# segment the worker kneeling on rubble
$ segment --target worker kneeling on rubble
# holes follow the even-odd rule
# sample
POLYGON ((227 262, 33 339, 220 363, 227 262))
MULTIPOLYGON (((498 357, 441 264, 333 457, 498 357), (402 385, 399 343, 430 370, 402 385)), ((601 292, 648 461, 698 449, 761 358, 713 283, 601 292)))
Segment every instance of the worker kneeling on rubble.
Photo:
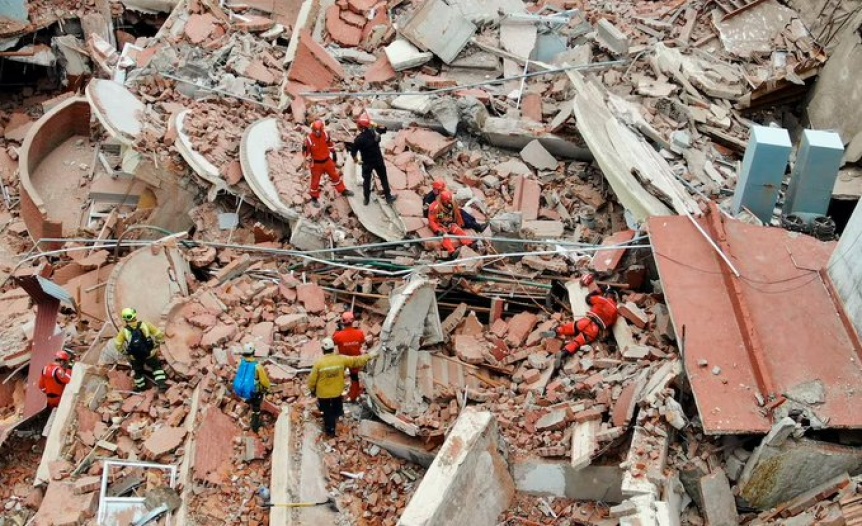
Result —
POLYGON ((115 340, 117 350, 128 358, 134 374, 135 391, 143 391, 146 386, 145 369, 149 368, 160 391, 165 391, 167 376, 158 357, 158 346, 164 341, 164 334, 155 326, 145 321, 139 321, 136 310, 132 308, 124 308, 121 315, 125 325, 119 332, 115 340))
POLYGON ((373 352, 366 355, 353 357, 334 354, 335 344, 331 338, 325 338, 322 342, 322 350, 324 354, 314 365, 309 377, 308 386, 312 394, 317 398, 320 411, 323 415, 324 430, 327 436, 334 437, 336 432, 336 425, 338 420, 343 414, 343 403, 342 396, 345 386, 345 368, 362 368, 370 361, 377 357, 377 353, 373 352))
POLYGON ((313 203, 317 206, 320 195, 320 179, 325 172, 338 192, 345 196, 350 196, 354 193, 347 189, 336 165, 337 156, 331 139, 322 120, 317 120, 312 125, 312 130, 303 145, 303 152, 310 163, 311 181, 310 195, 313 203))
POLYGON ((233 384, 233 390, 238 397, 248 402, 251 408, 251 427, 254 432, 258 431, 261 425, 261 407, 265 393, 269 391, 271 383, 264 367, 254 358, 255 350, 254 344, 246 343, 240 352, 242 360, 238 368, 236 377, 233 384))
MULTIPOLYGON (((426 218, 428 218, 430 207, 438 198, 441 193, 447 190, 446 182, 442 180, 435 180, 432 185, 432 190, 423 197, 423 211, 426 218)), ((462 208, 459 208, 461 216, 464 222, 464 228, 473 230, 477 232, 483 232, 487 227, 489 223, 479 223, 474 216, 462 208)))
POLYGON ((440 193, 436 201, 430 205, 428 217, 430 229, 436 234, 443 236, 442 247, 447 251, 449 256, 453 256, 460 245, 470 246, 474 243, 472 239, 454 239, 447 236, 466 236, 464 229, 465 223, 460 209, 454 201, 452 193, 447 190, 440 193))
POLYGON ((574 322, 563 325, 556 329, 557 335, 561 337, 575 337, 564 348, 569 354, 574 354, 583 346, 597 341, 604 332, 612 327, 617 320, 618 314, 615 292, 609 287, 603 292, 599 290, 591 292, 586 296, 586 302, 591 308, 586 316, 574 322))
POLYGON ((46 395, 48 408, 56 408, 59 404, 66 385, 70 384, 71 378, 71 369, 69 365, 71 358, 69 354, 65 351, 58 351, 55 355, 55 361, 43 367, 38 386, 41 391, 46 395))

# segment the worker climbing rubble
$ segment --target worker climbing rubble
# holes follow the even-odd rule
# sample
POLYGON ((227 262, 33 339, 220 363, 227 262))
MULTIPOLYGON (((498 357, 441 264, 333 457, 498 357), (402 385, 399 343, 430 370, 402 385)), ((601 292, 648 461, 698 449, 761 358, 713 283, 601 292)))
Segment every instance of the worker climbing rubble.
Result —
POLYGON ((381 135, 387 132, 385 127, 375 124, 366 113, 357 118, 356 123, 360 132, 349 146, 348 150, 354 162, 361 165, 363 184, 364 205, 369 205, 372 185, 372 173, 375 172, 380 180, 384 197, 387 203, 393 203, 397 197, 392 195, 388 179, 384 158, 380 148, 381 135))
POLYGON ((312 125, 312 131, 307 137, 303 145, 303 153, 310 165, 311 177, 310 195, 313 203, 319 207, 320 187, 320 179, 325 172, 337 191, 343 196, 350 196, 354 193, 347 189, 336 165, 337 155, 332 141, 322 120, 316 120, 312 125))
POLYGON ((255 433, 261 428, 261 408, 264 396, 269 391, 271 384, 269 377, 264 367, 254 358, 255 350, 254 344, 246 343, 241 350, 242 359, 237 371, 233 384, 234 393, 240 398, 249 403, 251 410, 251 428, 255 433))
MULTIPOLYGON (((591 308, 585 317, 570 323, 557 327, 556 332, 559 337, 574 337, 564 348, 569 354, 575 354, 584 346, 596 341, 606 333, 616 322, 618 315, 616 291, 607 286, 604 290, 598 289, 591 291, 586 298, 586 302, 591 308)), ((591 274, 581 278, 581 285, 588 286, 593 284, 594 278, 591 274)))
MULTIPOLYGON (((333 340, 336 345, 340 355, 353 357, 362 355, 362 347, 364 346, 366 339, 364 332, 356 326, 356 319, 353 312, 348 311, 343 313, 341 317, 340 326, 339 330, 334 333, 333 340)), ((359 374, 360 368, 350 368, 350 375, 351 382, 347 398, 349 402, 355 402, 362 393, 362 389, 359 380, 359 374)))
POLYGON ((115 338, 116 349, 128 358, 133 371, 135 391, 145 391, 146 384, 145 369, 149 368, 160 391, 166 390, 166 374, 158 357, 158 346, 164 341, 164 334, 157 327, 143 320, 138 320, 137 311, 133 308, 126 308, 120 313, 125 325, 115 338))
POLYGON ((448 236, 466 236, 464 219, 459 206, 454 201, 452 193, 447 190, 443 190, 431 205, 428 214, 429 227, 436 234, 444 237, 442 244, 443 249, 447 251, 449 257, 453 257, 459 246, 471 246, 475 242, 471 239, 453 238, 448 236))
POLYGON ((328 437, 335 437, 337 421, 343 414, 343 401, 342 396, 345 386, 345 368, 362 368, 369 362, 377 357, 377 353, 373 352, 362 356, 346 356, 339 354, 334 354, 335 344, 332 338, 324 338, 321 344, 324 355, 314 364, 308 380, 308 386, 313 396, 317 398, 319 408, 323 417, 324 431, 328 437))
MULTIPOLYGON (((447 185, 445 181, 437 179, 433 182, 431 191, 426 194, 423 198, 423 209, 426 219, 429 213, 430 207, 437 199, 442 192, 447 190, 447 185)), ((488 224, 478 222, 473 215, 462 208, 459 208, 461 216, 464 222, 464 228, 473 230, 477 232, 482 232, 487 228, 488 224)))
POLYGON ((43 367, 38 386, 41 391, 46 395, 48 408, 54 408, 58 407, 66 385, 70 384, 72 371, 70 366, 71 356, 65 351, 58 351, 54 356, 54 362, 43 367))

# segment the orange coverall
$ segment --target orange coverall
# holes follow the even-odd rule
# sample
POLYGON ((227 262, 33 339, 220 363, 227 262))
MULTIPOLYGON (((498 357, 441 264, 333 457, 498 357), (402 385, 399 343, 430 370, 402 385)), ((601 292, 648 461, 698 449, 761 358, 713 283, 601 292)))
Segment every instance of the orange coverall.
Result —
MULTIPOLYGON (((459 236, 467 235, 463 229, 464 225, 464 220, 459 209, 454 205, 446 206, 438 199, 429 206, 428 216, 430 229, 437 235, 448 234, 459 236)), ((459 245, 471 246, 474 240, 444 238, 442 242, 442 246, 450 255, 454 254, 459 245)))
POLYGON ((326 173, 338 192, 341 193, 345 192, 346 188, 332 156, 334 146, 328 133, 324 130, 319 137, 313 133, 309 134, 303 146, 303 151, 308 158, 311 164, 310 169, 312 175, 310 194, 313 199, 318 199, 320 196, 320 180, 322 175, 326 173))
MULTIPOLYGON (((337 347, 339 354, 353 357, 362 355, 362 349, 366 338, 364 332, 360 329, 352 327, 348 327, 334 333, 333 340, 337 347)), ((355 401, 362 393, 358 374, 361 369, 357 368, 350 369, 351 384, 348 393, 348 401, 355 401)))
POLYGON ((70 383, 71 379, 71 372, 56 363, 52 363, 44 366, 39 382, 39 388, 46 395, 48 407, 57 408, 66 385, 70 383))
POLYGON ((571 354, 575 354, 581 347, 596 341, 600 337, 601 331, 611 328, 618 318, 618 309, 615 301, 599 294, 592 294, 585 298, 591 309, 586 316, 574 322, 560 326, 557 331, 560 336, 574 336, 573 340, 565 346, 565 350, 571 354))

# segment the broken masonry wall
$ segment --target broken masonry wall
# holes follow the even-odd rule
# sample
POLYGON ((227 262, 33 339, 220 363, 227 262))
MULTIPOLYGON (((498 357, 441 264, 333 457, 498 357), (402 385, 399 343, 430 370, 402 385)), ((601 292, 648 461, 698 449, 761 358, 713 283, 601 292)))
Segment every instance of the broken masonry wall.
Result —
POLYGON ((441 449, 398 522, 398 526, 431 526, 445 524, 458 524, 474 526, 492 526, 497 524, 499 515, 508 508, 514 496, 515 490, 507 462, 501 451, 501 443, 495 417, 490 413, 467 407, 455 423, 441 449))
MULTIPOLYGON (((90 104, 83 98, 72 98, 63 102, 41 117, 28 132, 21 149, 19 169, 21 204, 20 213, 31 237, 35 241, 44 238, 63 238, 63 226, 61 222, 50 218, 42 198, 37 192, 31 180, 31 176, 45 157, 62 143, 74 135, 90 136, 90 104)), ((50 250, 59 248, 59 244, 40 244, 41 249, 50 250)), ((68 173, 57 174, 58 177, 69 177, 68 173)))
POLYGON ((860 11, 838 36, 840 43, 819 74, 806 109, 806 113, 811 129, 831 129, 839 132, 843 142, 847 144, 862 132, 862 86, 858 81, 858 74, 862 69, 862 38, 858 31, 862 23, 862 11, 860 11))
POLYGON ((862 236, 862 207, 857 204, 855 210, 842 235, 840 242, 831 257, 827 268, 829 277, 844 306, 844 311, 855 328, 857 339, 862 333, 862 289, 859 285, 862 281, 862 267, 859 263, 862 259, 862 243, 858 242, 862 236))

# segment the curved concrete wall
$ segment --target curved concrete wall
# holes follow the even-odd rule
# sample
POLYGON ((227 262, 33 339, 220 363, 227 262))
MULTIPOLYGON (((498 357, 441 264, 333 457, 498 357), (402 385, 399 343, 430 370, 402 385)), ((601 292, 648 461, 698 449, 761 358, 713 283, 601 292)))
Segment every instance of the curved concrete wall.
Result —
MULTIPOLYGON (((66 100, 47 113, 35 123, 27 133, 21 151, 19 166, 19 173, 21 200, 21 214, 30 235, 34 241, 44 238, 58 238, 63 236, 63 226, 61 221, 52 219, 41 198, 32 183, 31 176, 44 158, 62 143, 74 135, 89 136, 90 106, 85 98, 77 97, 66 100)), ((59 243, 39 245, 44 250, 59 249, 59 243)), ((68 174, 58 174, 58 176, 68 176, 68 174)))

